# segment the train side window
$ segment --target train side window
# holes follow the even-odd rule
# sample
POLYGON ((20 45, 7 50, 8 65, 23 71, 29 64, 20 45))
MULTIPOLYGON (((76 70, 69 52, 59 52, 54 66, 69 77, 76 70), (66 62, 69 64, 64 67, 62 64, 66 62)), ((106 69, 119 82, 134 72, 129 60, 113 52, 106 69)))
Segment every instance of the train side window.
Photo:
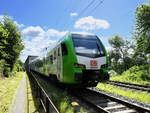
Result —
POLYGON ((61 44, 62 50, 62 56, 69 54, 68 53, 66 45, 63 43, 61 44))
POLYGON ((54 51, 54 61, 56 58, 56 51, 54 51))
POLYGON ((53 64, 53 55, 50 55, 50 63, 53 64))
POLYGON ((58 56, 60 56, 60 48, 58 48, 58 56))

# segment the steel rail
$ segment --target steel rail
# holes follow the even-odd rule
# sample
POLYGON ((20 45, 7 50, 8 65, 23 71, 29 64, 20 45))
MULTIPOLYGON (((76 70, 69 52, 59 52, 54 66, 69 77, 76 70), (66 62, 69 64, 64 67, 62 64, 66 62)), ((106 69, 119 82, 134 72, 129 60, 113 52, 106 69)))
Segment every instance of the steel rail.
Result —
POLYGON ((138 90, 146 91, 150 92, 150 86, 146 85, 142 85, 130 83, 123 82, 115 81, 109 81, 106 83, 113 85, 124 87, 138 90))
MULTIPOLYGON (((109 106, 105 106, 108 108, 104 108, 104 105, 106 105, 105 102, 97 104, 93 102, 94 97, 95 99, 94 95, 93 95, 91 100, 90 100, 84 97, 87 97, 83 95, 83 97, 80 93, 84 91, 86 91, 90 92, 88 93, 90 94, 94 93, 100 97, 105 97, 107 99, 111 100, 111 103, 115 103, 119 104, 119 106, 115 105, 111 107, 111 110, 115 110, 119 110, 120 111, 115 111, 116 112, 115 113, 127 113, 131 112, 134 113, 132 112, 138 113, 136 112, 141 113, 149 113, 150 111, 150 109, 146 108, 143 107, 135 104, 132 104, 126 101, 122 100, 119 99, 112 96, 110 96, 104 93, 98 92, 97 90, 85 89, 79 90, 81 89, 69 89, 68 92, 69 93, 72 95, 77 97, 78 98, 82 101, 86 103, 90 106, 92 107, 90 108, 94 108, 95 111, 101 113, 112 113, 110 110, 109 104, 110 100, 107 104, 109 106), (124 109, 125 107, 125 111, 124 109), (121 107, 123 108, 120 108, 121 107)), ((103 100, 98 99, 101 101, 103 100)), ((57 87, 59 87, 58 85, 57 87)), ((85 93, 87 92, 83 92, 85 93)))
POLYGON ((93 108, 94 108, 95 111, 99 113, 99 112, 102 113, 111 113, 105 110, 101 107, 94 104, 90 101, 81 96, 78 92, 77 94, 74 90, 69 90, 69 93, 74 96, 78 98, 82 101, 86 103, 93 108))
MULTIPOLYGON (((126 102, 128 101, 122 100, 113 96, 111 96, 105 93, 94 91, 95 92, 100 95, 102 95, 110 99, 122 104, 127 106, 128 107, 135 109, 139 112, 142 113, 150 113, 150 109, 148 108, 143 107, 137 104, 126 102)), ((89 89, 92 91, 94 90, 89 89)))
POLYGON ((99 92, 89 89, 75 90, 73 90, 71 89, 70 93, 86 103, 93 108, 98 112, 109 113, 115 112, 116 113, 124 113, 122 112, 126 113, 133 112, 137 113, 135 112, 144 113, 149 113, 150 111, 150 109, 145 108, 138 105, 132 104, 126 101, 116 98, 112 96, 110 96, 106 94, 99 92), (86 95, 83 94, 87 94, 89 96, 91 93, 91 97, 87 97, 86 95), (113 106, 109 106, 109 104, 113 104, 113 106), (96 98, 96 100, 93 99, 96 98), (99 96, 99 100, 98 98, 99 96), (103 100, 102 98, 103 96, 103 100))

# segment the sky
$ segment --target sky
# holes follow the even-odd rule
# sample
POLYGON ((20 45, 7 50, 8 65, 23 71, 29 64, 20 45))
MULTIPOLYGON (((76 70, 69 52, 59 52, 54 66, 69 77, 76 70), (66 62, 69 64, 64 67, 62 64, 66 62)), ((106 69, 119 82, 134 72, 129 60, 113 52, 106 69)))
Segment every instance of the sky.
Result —
POLYGON ((57 41, 65 35, 67 31, 84 32, 88 32, 93 33, 99 36, 102 41, 107 49, 110 49, 110 45, 108 43, 108 39, 114 35, 114 34, 118 34, 126 39, 131 39, 133 30, 135 23, 135 11, 136 7, 140 5, 148 2, 148 0, 2 0, 0 7, 0 18, 3 18, 3 14, 8 14, 15 22, 18 26, 22 34, 22 38, 25 48, 22 52, 20 56, 21 60, 24 62, 28 55, 36 55, 38 56, 42 54, 46 47, 50 47, 54 46, 57 41))

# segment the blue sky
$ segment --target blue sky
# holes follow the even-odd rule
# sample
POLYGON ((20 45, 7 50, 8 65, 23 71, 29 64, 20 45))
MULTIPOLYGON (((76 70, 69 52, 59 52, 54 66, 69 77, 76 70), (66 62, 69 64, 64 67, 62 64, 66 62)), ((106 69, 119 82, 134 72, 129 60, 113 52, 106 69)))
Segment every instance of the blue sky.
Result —
POLYGON ((112 36, 117 33, 124 37, 128 39, 132 37, 131 33, 135 24, 135 17, 134 13, 137 6, 141 4, 145 3, 149 0, 92 0, 2 0, 0 8, 0 17, 7 13, 10 17, 11 16, 16 23, 19 27, 22 32, 23 43, 25 44, 25 49, 22 51, 21 58, 23 62, 28 55, 39 55, 43 48, 54 45, 58 39, 62 37, 67 31, 90 32, 98 35, 104 43, 107 48, 109 48, 108 39, 112 36), (102 1, 103 1, 96 9, 95 7, 102 1), (86 10, 85 8, 89 5, 89 6, 86 10), (93 3, 90 5, 88 4, 93 3))

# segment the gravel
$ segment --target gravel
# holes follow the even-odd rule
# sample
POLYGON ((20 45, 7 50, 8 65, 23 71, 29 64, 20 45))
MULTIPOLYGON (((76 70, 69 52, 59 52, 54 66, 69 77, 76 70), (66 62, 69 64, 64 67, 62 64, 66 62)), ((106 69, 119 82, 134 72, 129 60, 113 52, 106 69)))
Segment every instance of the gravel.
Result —
POLYGON ((137 100, 133 99, 129 99, 120 95, 116 95, 112 93, 104 91, 105 90, 100 90, 96 88, 93 89, 99 92, 105 93, 111 96, 117 97, 119 99, 124 100, 132 104, 133 104, 133 103, 141 106, 146 108, 150 109, 150 103, 142 103, 137 100))
MULTIPOLYGON (((130 90, 134 92, 137 91, 140 93, 140 92, 144 92, 148 94, 150 94, 150 92, 146 91, 139 90, 131 88, 124 87, 122 86, 112 85, 112 86, 125 90, 130 90)), ((111 85, 110 83, 109 85, 111 85)))

